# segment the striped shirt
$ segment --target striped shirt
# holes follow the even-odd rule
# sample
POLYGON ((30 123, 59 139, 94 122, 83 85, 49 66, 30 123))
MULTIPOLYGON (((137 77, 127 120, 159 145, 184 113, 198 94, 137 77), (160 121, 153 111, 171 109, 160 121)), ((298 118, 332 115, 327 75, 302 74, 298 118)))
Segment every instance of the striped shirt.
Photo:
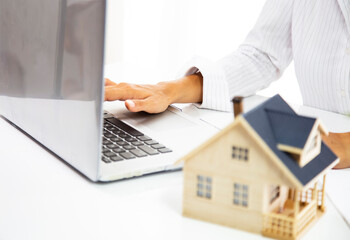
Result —
POLYGON ((215 63, 199 57, 192 59, 186 66, 186 76, 200 70, 204 79, 202 108, 207 108, 225 111, 231 110, 230 99, 238 95, 248 96, 266 87, 272 82, 280 78, 286 67, 294 60, 295 70, 302 96, 304 105, 340 113, 350 113, 350 0, 267 0, 258 21, 247 37, 243 44, 234 52, 215 63))

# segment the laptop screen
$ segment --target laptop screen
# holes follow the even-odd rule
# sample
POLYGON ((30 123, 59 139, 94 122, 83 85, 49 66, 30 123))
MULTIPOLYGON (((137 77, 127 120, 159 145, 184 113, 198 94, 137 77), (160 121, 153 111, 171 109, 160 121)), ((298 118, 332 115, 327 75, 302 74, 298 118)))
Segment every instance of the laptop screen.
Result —
POLYGON ((12 122, 91 179, 96 180, 100 147, 100 138, 101 111, 103 87, 103 61, 105 18, 105 0, 1 0, 0 5, 0 114, 12 122))

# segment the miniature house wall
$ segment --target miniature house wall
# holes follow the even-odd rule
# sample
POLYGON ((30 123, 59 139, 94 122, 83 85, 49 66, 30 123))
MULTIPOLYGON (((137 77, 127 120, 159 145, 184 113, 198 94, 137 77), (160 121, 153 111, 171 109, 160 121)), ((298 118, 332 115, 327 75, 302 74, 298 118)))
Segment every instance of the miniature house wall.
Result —
POLYGON ((184 172, 185 176, 183 213, 184 215, 193 217, 258 233, 262 232, 263 218, 261 212, 268 211, 280 205, 288 192, 284 191, 270 204, 269 199, 264 197, 275 185, 293 187, 293 183, 270 161, 268 156, 250 133, 237 122, 231 131, 226 132, 216 141, 208 147, 202 150, 202 152, 186 162, 184 172), (203 187, 198 189, 199 180, 198 177, 203 177, 203 187), (238 139, 240 140, 232 145, 232 139, 238 139), (203 192, 201 199, 198 195, 201 189, 203 192), (233 151, 236 153, 236 157, 232 157, 233 151), (215 150, 220 148, 220 152, 215 150), (231 188, 231 192, 226 190, 231 188), (206 194, 210 193, 209 198, 206 194), (234 218, 231 216, 238 216, 234 218))
MULTIPOLYGON (((238 116, 235 121, 215 136, 184 158, 184 181, 183 204, 183 215, 190 217, 236 228, 256 233, 261 233, 266 236, 283 239, 295 239, 301 236, 321 214, 324 210, 324 177, 326 172, 338 162, 336 156, 329 153, 331 161, 312 177, 307 182, 301 182, 285 165, 269 147, 244 117, 238 116)), ((314 154, 321 151, 318 147, 324 151, 329 150, 321 142, 320 135, 326 132, 317 122, 310 132, 308 137, 300 154, 302 160, 308 154, 314 154)), ((302 169, 313 159, 295 163, 295 167, 302 169)), ((275 100, 280 101, 281 99, 278 95, 275 100)))

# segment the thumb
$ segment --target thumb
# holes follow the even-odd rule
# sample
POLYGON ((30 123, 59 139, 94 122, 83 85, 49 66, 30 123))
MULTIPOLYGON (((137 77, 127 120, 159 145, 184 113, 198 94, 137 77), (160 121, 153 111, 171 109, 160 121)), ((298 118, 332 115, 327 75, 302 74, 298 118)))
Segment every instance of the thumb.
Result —
POLYGON ((136 112, 145 111, 145 100, 126 100, 125 103, 126 108, 130 111, 132 112, 136 112))
POLYGON ((126 106, 129 111, 134 112, 138 112, 143 111, 154 114, 155 113, 159 113, 165 111, 167 108, 167 106, 163 106, 160 104, 153 101, 152 99, 148 98, 147 99, 139 100, 126 100, 125 103, 126 106))

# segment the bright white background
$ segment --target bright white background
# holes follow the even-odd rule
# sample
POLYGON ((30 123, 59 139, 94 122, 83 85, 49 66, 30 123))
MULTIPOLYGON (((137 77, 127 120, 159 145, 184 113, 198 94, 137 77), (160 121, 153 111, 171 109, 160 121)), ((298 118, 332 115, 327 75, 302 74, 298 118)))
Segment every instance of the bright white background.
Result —
MULTIPOLYGON (((251 234, 239 230, 182 217, 181 212, 182 173, 160 174, 107 184, 94 184, 90 183, 42 148, 3 121, 0 121, 0 197, 0 240, 24 239, 28 240, 97 239, 202 239, 261 239, 260 235, 251 234)), ((130 75, 142 71, 147 79, 153 75, 163 78, 170 81, 180 66, 194 54, 202 55, 214 61, 237 48, 253 25, 263 5, 264 0, 113 0, 109 0, 109 7, 106 63, 129 63, 135 66, 134 71, 130 71, 130 75)), ((310 231, 304 239, 350 239, 349 228, 333 205, 329 201, 327 214, 310 231)), ((288 100, 296 102, 300 101, 300 97, 292 68, 289 68, 285 76, 263 94, 272 94, 277 90, 288 100)), ((333 183, 348 182, 337 178, 333 183)), ((341 201, 343 197, 345 191, 341 191, 341 201)), ((119 82, 124 79, 112 79, 119 82)))
MULTIPOLYGON (((265 1, 259 0, 143 0, 108 0, 107 36, 106 45, 106 64, 119 63, 128 65, 128 77, 124 79, 111 79, 117 82, 124 81, 134 81, 130 77, 134 72, 143 73, 145 83, 151 77, 161 81, 173 80, 178 70, 194 55, 199 55, 214 61, 218 60, 236 49, 243 41, 254 25, 261 11, 265 1)), ((279 92, 288 102, 302 104, 301 96, 294 72, 292 63, 281 79, 274 83, 268 88, 258 93, 264 96, 271 96, 279 92)))

